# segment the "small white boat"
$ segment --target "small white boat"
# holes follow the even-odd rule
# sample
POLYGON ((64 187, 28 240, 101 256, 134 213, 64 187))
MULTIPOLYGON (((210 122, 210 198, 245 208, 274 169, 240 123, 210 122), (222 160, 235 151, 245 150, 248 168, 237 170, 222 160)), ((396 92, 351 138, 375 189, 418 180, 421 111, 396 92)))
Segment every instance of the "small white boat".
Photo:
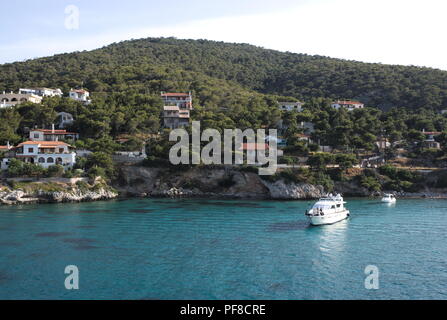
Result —
POLYGON ((344 206, 345 202, 343 201, 343 197, 339 194, 335 196, 331 194, 324 198, 320 198, 313 206, 310 210, 307 210, 305 214, 309 220, 312 225, 319 225, 332 224, 343 220, 349 217, 350 213, 344 206))
POLYGON ((396 201, 396 197, 392 194, 384 194, 384 195, 381 200, 382 202, 387 203, 395 203, 396 201))

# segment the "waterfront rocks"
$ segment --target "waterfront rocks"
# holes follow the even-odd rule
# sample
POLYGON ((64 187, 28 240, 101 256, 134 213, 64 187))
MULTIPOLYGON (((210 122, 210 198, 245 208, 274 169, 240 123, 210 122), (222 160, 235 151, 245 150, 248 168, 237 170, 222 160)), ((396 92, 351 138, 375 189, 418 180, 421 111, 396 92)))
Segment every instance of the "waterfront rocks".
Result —
POLYGON ((306 184, 285 183, 282 179, 275 182, 268 182, 255 173, 241 171, 231 167, 218 168, 200 167, 188 168, 184 170, 164 170, 160 168, 153 168, 137 166, 122 166, 121 171, 121 182, 113 186, 123 195, 134 196, 146 195, 150 197, 203 197, 245 199, 311 199, 320 197, 325 194, 323 187, 306 184))
POLYGON ((303 183, 295 184, 297 183, 287 183, 282 180, 279 180, 272 183, 272 182, 263 181, 264 185, 268 188, 270 195, 271 199, 310 199, 323 197, 326 193, 322 186, 303 183))
POLYGON ((32 184, 26 185, 21 189, 12 190, 8 187, 4 187, 0 188, 0 204, 8 205, 30 203, 51 203, 74 202, 81 202, 112 199, 118 197, 118 193, 114 190, 101 182, 90 185, 86 184, 81 187, 75 184, 58 184, 54 186, 59 190, 50 191, 45 189, 49 186, 38 182, 33 182, 32 184))

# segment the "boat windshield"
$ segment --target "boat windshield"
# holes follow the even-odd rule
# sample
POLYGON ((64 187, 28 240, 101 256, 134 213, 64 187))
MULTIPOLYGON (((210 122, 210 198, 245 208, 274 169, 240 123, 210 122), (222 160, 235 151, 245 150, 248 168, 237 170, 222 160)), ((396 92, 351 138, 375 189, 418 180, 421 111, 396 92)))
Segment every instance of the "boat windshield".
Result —
POLYGON ((331 204, 326 204, 318 203, 313 206, 314 209, 321 209, 325 210, 328 209, 335 208, 335 206, 331 204))

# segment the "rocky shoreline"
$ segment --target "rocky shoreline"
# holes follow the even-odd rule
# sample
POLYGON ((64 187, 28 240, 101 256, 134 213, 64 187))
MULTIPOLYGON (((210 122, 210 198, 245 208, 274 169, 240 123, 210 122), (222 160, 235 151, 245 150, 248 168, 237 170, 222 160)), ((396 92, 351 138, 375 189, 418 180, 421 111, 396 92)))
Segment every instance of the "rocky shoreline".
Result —
MULTIPOLYGON (((264 179, 254 172, 246 172, 230 168, 191 168, 187 170, 169 170, 162 168, 153 168, 138 166, 123 166, 120 171, 120 178, 114 182, 113 188, 107 185, 101 178, 97 178, 87 183, 88 179, 80 178, 74 181, 36 181, 13 188, 0 185, 0 204, 10 205, 32 203, 52 203, 81 202, 139 197, 150 198, 192 198, 237 199, 290 200, 306 200, 315 199, 325 196, 327 193, 323 186, 304 183, 296 183, 281 179, 274 181, 264 179)), ((371 192, 353 183, 341 182, 335 182, 334 193, 340 193, 347 197, 381 197, 382 193, 378 192, 371 192)), ((447 193, 439 190, 426 190, 417 193, 401 192, 393 192, 399 198, 440 199, 447 199, 447 193)))
POLYGON ((95 179, 90 185, 86 182, 80 183, 54 182, 49 183, 45 180, 41 181, 39 180, 20 184, 17 188, 12 188, 9 186, 0 186, 0 204, 7 205, 42 203, 56 203, 79 202, 83 202, 114 199, 119 196, 118 192, 112 189, 99 179, 95 179))

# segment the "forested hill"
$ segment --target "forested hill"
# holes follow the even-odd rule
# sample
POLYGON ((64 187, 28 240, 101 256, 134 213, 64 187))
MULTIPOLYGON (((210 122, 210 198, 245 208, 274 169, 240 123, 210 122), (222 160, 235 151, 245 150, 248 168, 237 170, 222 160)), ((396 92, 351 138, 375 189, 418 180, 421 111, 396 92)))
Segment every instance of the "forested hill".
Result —
POLYGON ((8 64, 0 65, 0 90, 16 90, 20 87, 35 86, 60 87, 65 91, 72 87, 85 87, 93 92, 125 91, 129 92, 156 93, 160 91, 196 89, 203 79, 220 79, 215 84, 225 81, 230 85, 236 85, 263 93, 294 97, 304 100, 314 97, 358 99, 370 106, 376 106, 385 109, 392 107, 447 109, 447 71, 428 68, 374 64, 269 50, 246 44, 238 44, 199 40, 181 40, 170 38, 149 38, 118 43, 97 50, 72 53, 8 64))

